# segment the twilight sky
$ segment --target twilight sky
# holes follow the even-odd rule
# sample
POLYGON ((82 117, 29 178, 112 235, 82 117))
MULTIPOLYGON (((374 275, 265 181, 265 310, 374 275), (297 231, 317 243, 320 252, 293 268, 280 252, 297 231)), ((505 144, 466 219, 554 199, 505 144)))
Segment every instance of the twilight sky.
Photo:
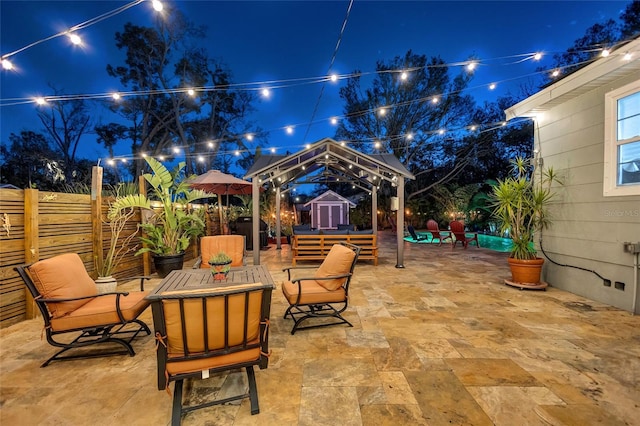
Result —
MULTIPOLYGON (((388 61, 411 50, 415 53, 441 57, 447 63, 465 61, 472 54, 486 62, 475 73, 470 92, 478 102, 493 100, 508 91, 515 93, 532 78, 531 74, 555 53, 564 51, 592 25, 610 18, 616 19, 630 1, 354 1, 332 71, 338 74, 347 74, 357 69, 364 72, 374 71, 377 60, 388 61), (542 62, 528 60, 515 64, 523 57, 512 56, 544 51, 542 62), (489 91, 485 85, 498 82, 496 90, 489 91)), ((203 42, 211 56, 221 59, 231 70, 236 83, 315 77, 326 75, 350 1, 198 1, 172 1, 190 20, 207 27, 207 36, 203 42)), ((115 16, 101 21, 79 32, 84 42, 84 47, 72 46, 66 37, 58 37, 11 56, 16 70, 1 70, 0 91, 0 142, 7 145, 10 134, 26 130, 42 131, 33 105, 11 105, 15 100, 52 94, 48 82, 70 94, 101 94, 121 90, 117 80, 106 75, 106 65, 121 65, 123 55, 115 48, 114 35, 128 22, 143 26, 151 26, 154 12, 149 2, 143 2, 115 16)), ((269 144, 281 153, 300 150, 305 143, 333 136, 335 129, 328 120, 343 113, 338 82, 326 84, 313 124, 304 138, 321 90, 321 84, 298 85, 273 91, 270 98, 259 101, 253 120, 270 133, 269 144), (283 128, 294 125, 293 134, 287 134, 283 128)), ((0 52, 4 55, 129 3, 120 1, 2 1, 0 5, 0 52)), ((89 134, 83 140, 79 156, 96 161, 106 154, 95 142, 95 135, 89 134)), ((107 109, 97 109, 93 117, 95 124, 113 120, 107 109)), ((122 155, 130 154, 128 144, 122 142, 115 152, 122 155)))

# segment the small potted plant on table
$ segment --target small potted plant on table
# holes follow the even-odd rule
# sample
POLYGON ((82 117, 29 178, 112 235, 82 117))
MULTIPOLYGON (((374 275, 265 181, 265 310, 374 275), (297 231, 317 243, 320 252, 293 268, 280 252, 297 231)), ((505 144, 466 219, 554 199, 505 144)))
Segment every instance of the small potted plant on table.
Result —
POLYGON ((231 268, 232 258, 224 252, 221 251, 211 256, 208 262, 211 267, 211 271, 213 275, 214 280, 220 280, 226 279, 227 275, 231 268))

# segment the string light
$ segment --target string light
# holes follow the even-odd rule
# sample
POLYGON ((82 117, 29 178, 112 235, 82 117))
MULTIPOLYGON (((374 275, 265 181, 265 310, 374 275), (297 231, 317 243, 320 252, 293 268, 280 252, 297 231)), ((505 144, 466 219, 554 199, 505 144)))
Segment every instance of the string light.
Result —
POLYGON ((542 56, 542 53, 538 52, 536 52, 533 57, 533 59, 537 61, 541 60, 542 56))
POLYGON ((119 100, 121 97, 119 93, 115 92, 112 94, 112 98, 115 100, 119 100))
POLYGON ((13 64, 10 60, 6 59, 3 59, 2 62, 2 68, 6 70, 12 70, 13 68, 13 64))
POLYGON ((601 54, 602 57, 608 57, 610 55, 610 51, 608 49, 604 49, 601 54))
POLYGON ((264 98, 269 98, 270 96, 270 90, 266 88, 265 88, 261 90, 261 93, 264 98))
POLYGON ((82 39, 78 35, 74 33, 70 33, 68 36, 72 44, 77 45, 82 45, 82 39))
POLYGON ((163 5, 161 1, 157 0, 152 0, 152 6, 155 11, 160 12, 163 10, 163 5))
POLYGON ((285 129, 286 133, 290 135, 294 133, 294 129, 293 126, 286 126, 285 129))
POLYGON ((496 86, 497 87, 496 83, 492 83, 489 85, 489 89, 491 90, 495 90, 496 86))

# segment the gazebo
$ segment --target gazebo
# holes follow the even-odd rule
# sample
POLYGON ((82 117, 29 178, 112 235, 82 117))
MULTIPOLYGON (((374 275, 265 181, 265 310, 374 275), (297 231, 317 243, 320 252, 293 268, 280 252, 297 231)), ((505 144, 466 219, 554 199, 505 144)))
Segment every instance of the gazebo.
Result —
MULTIPOLYGON (((254 247, 259 246, 259 189, 264 186, 276 191, 276 199, 280 199, 281 195, 293 189, 296 185, 335 182, 347 183, 369 192, 372 200, 371 210, 373 232, 377 232, 377 191, 381 181, 386 181, 396 188, 399 212, 404 211, 404 189, 405 179, 415 179, 414 175, 406 169, 393 154, 364 154, 330 138, 324 138, 310 145, 305 149, 290 155, 265 155, 258 157, 244 178, 251 179, 253 186, 252 194, 253 200, 253 229, 254 247)), ((397 260, 396 267, 403 268, 404 247, 403 240, 404 218, 402 214, 397 214, 397 260)), ((276 202, 276 234, 281 235, 280 212, 280 204, 276 202)), ((260 252, 254 249, 254 264, 260 264, 260 252)), ((281 243, 277 238, 278 249, 281 243)))

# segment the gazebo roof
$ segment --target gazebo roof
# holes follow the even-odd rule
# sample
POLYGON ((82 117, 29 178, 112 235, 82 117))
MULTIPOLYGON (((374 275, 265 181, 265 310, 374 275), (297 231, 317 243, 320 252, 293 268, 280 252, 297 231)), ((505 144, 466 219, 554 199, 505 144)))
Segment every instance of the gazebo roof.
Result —
POLYGON ((406 169, 398 159, 392 154, 365 154, 348 147, 330 138, 324 138, 301 151, 287 156, 279 155, 265 155, 258 157, 253 165, 247 172, 245 178, 258 179, 262 183, 271 182, 273 186, 280 186, 281 190, 285 192, 291 189, 293 185, 304 184, 317 184, 333 182, 347 183, 368 191, 381 180, 386 180, 393 183, 400 177, 404 178, 415 179, 414 175, 406 169))

